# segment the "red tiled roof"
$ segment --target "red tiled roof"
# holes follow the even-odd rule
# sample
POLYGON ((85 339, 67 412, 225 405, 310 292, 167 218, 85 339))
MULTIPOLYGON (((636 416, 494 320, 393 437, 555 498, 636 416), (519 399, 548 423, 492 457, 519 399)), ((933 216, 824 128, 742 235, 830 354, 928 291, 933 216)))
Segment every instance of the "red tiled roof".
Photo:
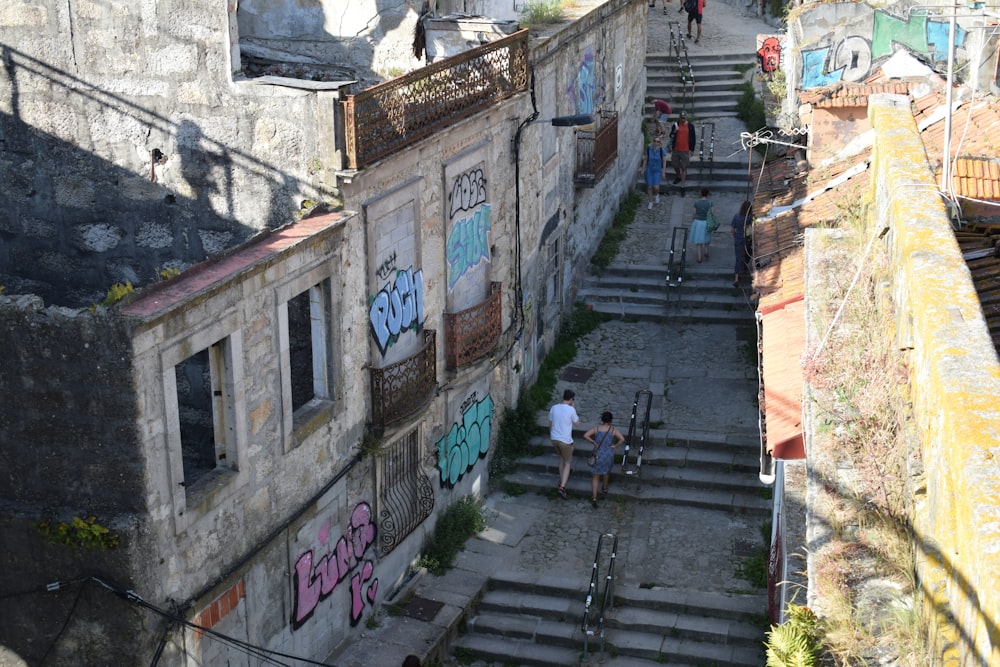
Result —
POLYGON ((869 83, 859 84, 839 82, 830 86, 809 89, 799 93, 799 100, 803 103, 807 103, 819 108, 867 106, 869 96, 880 93, 909 94, 909 83, 899 80, 882 83, 869 83))
POLYGON ((762 399, 762 411, 766 417, 764 437, 767 451, 776 459, 800 459, 805 457, 802 432, 802 390, 803 380, 800 363, 800 357, 805 345, 805 306, 803 294, 796 298, 761 309, 762 329, 762 364, 764 392, 762 399))

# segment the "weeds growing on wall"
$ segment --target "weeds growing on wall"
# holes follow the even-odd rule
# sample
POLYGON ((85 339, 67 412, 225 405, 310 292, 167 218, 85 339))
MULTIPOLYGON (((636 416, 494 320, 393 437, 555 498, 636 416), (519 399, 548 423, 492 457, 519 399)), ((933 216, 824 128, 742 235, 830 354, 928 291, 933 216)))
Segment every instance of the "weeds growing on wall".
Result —
POLYGON ((766 667, 811 667, 819 664, 819 655, 821 644, 819 622, 817 616, 807 607, 789 603, 786 608, 786 621, 780 625, 772 626, 765 641, 766 653, 766 667))
POLYGON ((825 658, 837 665, 849 666, 875 663, 914 666, 926 664, 921 624, 917 614, 911 518, 912 491, 908 483, 919 464, 916 448, 909 447, 910 410, 907 398, 908 371, 894 340, 895 318, 885 279, 888 261, 884 245, 875 241, 870 247, 865 208, 855 202, 842 210, 841 241, 828 243, 812 270, 829 278, 821 288, 810 290, 811 307, 818 337, 827 341, 806 351, 803 364, 810 408, 817 426, 812 445, 813 475, 823 485, 812 509, 829 529, 829 536, 812 555, 817 601, 813 608, 820 618, 825 658), (873 590, 894 592, 892 596, 871 594, 873 590))
POLYGON ((452 566, 455 557, 464 547, 465 541, 486 527, 482 501, 472 496, 467 496, 449 507, 438 520, 432 537, 425 545, 419 564, 433 574, 442 575, 452 566))
POLYGON ((557 23, 565 20, 565 14, 561 0, 530 0, 525 4, 520 16, 520 23, 522 28, 528 28, 536 26, 557 23))
POLYGON ((627 228, 633 222, 637 210, 642 198, 640 194, 633 190, 623 197, 618 211, 592 258, 591 262, 599 271, 607 268, 616 256, 621 244, 627 236, 627 228))
POLYGON ((75 516, 68 522, 53 522, 45 519, 37 524, 37 528, 48 540, 65 545, 104 550, 115 549, 119 544, 119 536, 98 523, 94 516, 85 519, 75 516))

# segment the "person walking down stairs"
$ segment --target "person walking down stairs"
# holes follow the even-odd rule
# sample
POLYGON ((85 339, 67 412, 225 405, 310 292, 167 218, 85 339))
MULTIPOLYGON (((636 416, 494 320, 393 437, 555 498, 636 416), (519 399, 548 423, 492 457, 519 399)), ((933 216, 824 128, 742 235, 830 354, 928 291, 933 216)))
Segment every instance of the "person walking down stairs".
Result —
POLYGON ((648 209, 652 209, 654 203, 660 203, 659 189, 666 163, 666 152, 661 145, 661 140, 658 134, 645 150, 640 168, 643 173, 646 186, 648 209))
POLYGON ((675 171, 674 185, 680 184, 680 194, 683 198, 686 194, 686 181, 691 152, 695 149, 696 143, 695 131, 687 121, 685 112, 681 110, 678 120, 672 127, 670 137, 671 163, 675 171))

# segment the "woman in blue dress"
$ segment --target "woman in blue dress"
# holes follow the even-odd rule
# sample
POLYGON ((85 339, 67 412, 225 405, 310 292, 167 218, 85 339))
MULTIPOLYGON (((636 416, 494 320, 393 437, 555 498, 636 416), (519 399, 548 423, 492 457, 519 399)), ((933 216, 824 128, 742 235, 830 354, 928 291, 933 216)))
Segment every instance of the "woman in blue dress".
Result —
POLYGON ((646 148, 641 165, 647 190, 648 209, 652 209, 654 203, 660 202, 659 190, 666 159, 666 151, 662 148, 660 136, 656 136, 650 145, 646 148))
POLYGON ((709 245, 711 241, 711 233, 707 229, 709 213, 712 209, 712 202, 708 200, 709 191, 706 187, 701 190, 701 198, 696 201, 694 205, 694 218, 691 225, 690 232, 690 240, 696 247, 697 253, 696 258, 699 263, 709 258, 709 245))
POLYGON ((606 411, 601 414, 601 424, 592 428, 583 435, 584 439, 594 445, 594 464, 591 468, 592 476, 592 507, 598 508, 597 502, 599 478, 603 477, 602 493, 607 495, 610 471, 613 464, 614 450, 626 440, 618 429, 612 425, 613 416, 611 412, 606 411))

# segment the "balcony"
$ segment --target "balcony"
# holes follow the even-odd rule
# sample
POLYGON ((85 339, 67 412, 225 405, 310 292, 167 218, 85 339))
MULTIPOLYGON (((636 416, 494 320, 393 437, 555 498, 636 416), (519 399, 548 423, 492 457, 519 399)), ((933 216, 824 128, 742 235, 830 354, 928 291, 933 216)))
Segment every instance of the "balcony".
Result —
POLYGON ((492 351, 500 335, 502 327, 502 314, 501 283, 492 281, 489 295, 483 303, 456 313, 445 313, 446 337, 445 359, 447 368, 458 369, 487 355, 492 351))
POLYGON ((356 95, 347 95, 344 105, 347 164, 352 169, 362 169, 454 123, 527 89, 528 83, 528 30, 521 30, 509 36, 427 66, 408 74, 369 88, 356 95))
POLYGON ((614 162, 617 157, 618 147, 618 111, 600 111, 597 117, 597 129, 590 131, 578 131, 577 138, 577 162, 574 180, 575 184, 585 187, 594 187, 614 162))
POLYGON ((375 428, 381 430, 418 412, 434 397, 436 384, 436 331, 429 329, 423 329, 424 345, 417 353, 405 359, 381 368, 371 368, 372 423, 375 428))

